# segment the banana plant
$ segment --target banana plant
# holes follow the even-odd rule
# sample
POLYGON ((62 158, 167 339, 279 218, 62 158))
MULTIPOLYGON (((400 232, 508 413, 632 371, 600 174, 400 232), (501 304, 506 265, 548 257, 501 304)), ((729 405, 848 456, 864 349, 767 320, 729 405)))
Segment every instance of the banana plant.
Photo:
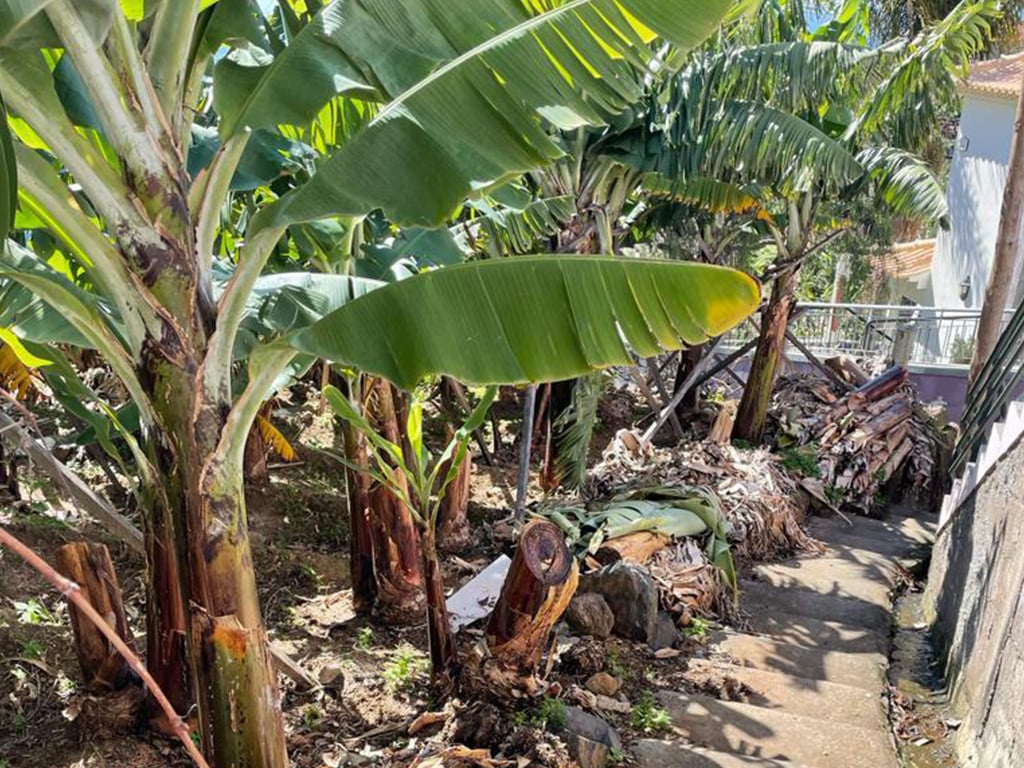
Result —
MULTIPOLYGON (((237 354, 253 292, 270 256, 291 227, 323 220, 364 217, 378 208, 400 226, 439 227, 462 202, 559 157, 549 131, 605 123, 636 101, 650 81, 714 31, 732 7, 728 0, 574 0, 570 3, 466 0, 337 0, 322 5, 278 0, 269 26, 256 0, 119 3, 112 0, 0 0, 0 90, 8 107, 0 158, 0 213, 21 206, 85 271, 91 289, 84 290, 35 255, 30 239, 10 240, 0 261, 0 279, 18 285, 57 313, 72 342, 91 346, 103 357, 139 409, 140 439, 132 444, 147 537, 147 657, 155 678, 183 713, 195 703, 203 751, 217 768, 288 765, 284 732, 252 567, 241 472, 245 438, 266 397, 313 356, 336 357, 410 385, 427 372, 516 381, 583 372, 622 359, 619 323, 642 324, 630 340, 651 351, 725 328, 749 311, 759 292, 752 281, 726 272, 698 282, 677 265, 657 265, 657 276, 631 263, 511 262, 496 286, 483 277, 488 265, 462 267, 453 282, 438 279, 447 268, 402 282, 413 294, 373 300, 384 288, 350 302, 351 324, 329 315, 295 336, 299 350, 281 332, 237 354), (321 156, 312 132, 300 134, 310 154, 297 154, 282 129, 325 124, 322 112, 331 104, 362 117, 337 130, 321 156), (256 173, 258 188, 235 180, 253 154, 288 152, 293 163, 272 181, 256 173), (195 124, 216 129, 218 145, 208 163, 188 167, 195 124), (240 238, 220 226, 236 195, 248 189, 240 238), (214 256, 224 255, 235 267, 218 296, 214 256), (562 269, 588 285, 582 294, 558 274, 562 269), (448 316, 477 331, 461 346, 462 332, 448 316), (504 325, 501 318, 531 318, 531 323, 504 325), (633 295, 652 303, 638 313, 633 295)), ((55 344, 53 332, 36 324, 36 342, 55 344)))

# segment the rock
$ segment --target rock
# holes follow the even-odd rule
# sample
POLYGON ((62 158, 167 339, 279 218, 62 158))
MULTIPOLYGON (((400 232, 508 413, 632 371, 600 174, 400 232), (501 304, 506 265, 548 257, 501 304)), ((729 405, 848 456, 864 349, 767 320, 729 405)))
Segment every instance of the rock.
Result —
POLYGON ((607 696, 613 696, 617 693, 621 686, 621 681, 606 672, 598 672, 590 677, 585 683, 585 687, 590 691, 596 694, 607 696))
POLYGON ((648 644, 651 649, 655 651, 672 647, 681 637, 680 633, 673 618, 667 612, 658 612, 656 619, 654 632, 648 638, 648 644))
POLYGON ((320 684, 326 687, 337 688, 342 688, 344 684, 344 669, 340 664, 328 663, 319 672, 318 677, 320 684))
POLYGON ((646 641, 653 637, 656 630, 658 611, 658 592, 653 580, 645 570, 635 565, 620 562, 581 577, 579 591, 597 593, 604 599, 614 616, 613 632, 628 639, 646 641))
POLYGON ((615 617, 610 607, 601 595, 594 593, 577 594, 572 600, 566 612, 565 617, 571 629, 578 634, 593 636, 604 640, 610 635, 614 625, 615 617))
POLYGON ((565 707, 565 723, 560 735, 567 746, 571 755, 582 768, 603 768, 607 765, 611 750, 621 750, 621 739, 615 730, 603 720, 576 707, 565 707))
POLYGON ((600 710, 622 714, 629 714, 632 710, 631 704, 625 701, 602 695, 595 696, 595 707, 600 710))

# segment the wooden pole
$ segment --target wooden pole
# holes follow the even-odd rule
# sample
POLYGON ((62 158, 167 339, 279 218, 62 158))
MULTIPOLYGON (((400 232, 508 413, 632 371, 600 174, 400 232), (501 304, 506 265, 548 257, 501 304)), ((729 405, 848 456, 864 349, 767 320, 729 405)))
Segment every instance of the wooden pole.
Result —
POLYGON ((521 439, 515 508, 515 522, 517 526, 522 524, 525 517, 525 509, 530 468, 531 447, 533 436, 533 420, 537 388, 535 384, 529 384, 526 389, 524 395, 523 418, 521 432, 521 439))
POLYGON ((984 302, 978 324, 976 344, 968 381, 973 383, 995 346, 1000 334, 1003 315, 1010 297, 1013 276, 1019 256, 1021 223, 1024 216, 1024 80, 1018 98, 1006 185, 1004 191, 993 261, 986 288, 984 302))

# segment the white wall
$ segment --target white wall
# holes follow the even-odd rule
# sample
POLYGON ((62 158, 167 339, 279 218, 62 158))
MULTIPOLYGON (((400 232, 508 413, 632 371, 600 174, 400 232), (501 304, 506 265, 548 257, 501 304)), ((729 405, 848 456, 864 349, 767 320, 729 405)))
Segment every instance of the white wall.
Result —
MULTIPOLYGON (((931 282, 936 307, 967 307, 980 308, 993 258, 1016 109, 1016 100, 969 93, 964 96, 962 116, 947 189, 950 210, 951 230, 938 233, 931 282), (959 298, 960 284, 969 275, 971 280, 970 295, 963 301, 959 298)), ((1015 291, 1011 298, 1011 305, 1016 307, 1017 299, 1015 291)))

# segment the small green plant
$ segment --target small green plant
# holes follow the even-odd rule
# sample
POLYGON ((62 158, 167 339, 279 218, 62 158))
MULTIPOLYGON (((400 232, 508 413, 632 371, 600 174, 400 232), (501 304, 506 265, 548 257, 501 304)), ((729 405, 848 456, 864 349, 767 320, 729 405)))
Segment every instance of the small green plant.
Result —
POLYGON ((21 624, 40 625, 50 623, 55 623, 55 618, 46 606, 37 600, 33 598, 26 601, 15 601, 14 606, 18 620, 21 624))
POLYGON ((817 446, 812 443, 804 446, 787 448, 780 453, 780 461, 787 470, 797 473, 805 477, 820 478, 821 472, 817 457, 817 446))
POLYGON ((710 628, 708 620, 701 617, 693 617, 688 625, 681 630, 686 639, 695 641, 699 643, 705 643, 708 637, 710 628))
POLYGON ((611 746, 608 753, 608 764, 617 764, 622 763, 625 759, 625 753, 621 750, 611 746))
POLYGON ((323 710, 316 704, 309 704, 304 709, 302 715, 302 724, 307 728, 312 728, 319 724, 323 719, 323 710))
POLYGON ((372 648, 374 637, 373 627, 367 626, 362 628, 358 632, 356 642, 356 647, 361 650, 368 651, 372 648))
POLYGON ((548 730, 559 730, 566 725, 566 707, 562 700, 545 695, 541 700, 531 719, 531 723, 548 730))
POLYGON ((62 674, 59 674, 56 683, 56 689, 59 696, 63 698, 67 698, 74 694, 78 688, 78 684, 73 680, 62 674))
POLYGON ((644 691, 640 695, 636 704, 632 709, 631 722, 633 726, 647 733, 661 732, 668 729, 672 723, 668 712, 658 705, 657 701, 650 691, 644 691))
POLYGON ((631 677, 630 671, 626 666, 622 664, 617 648, 613 647, 608 650, 607 659, 609 672, 614 676, 624 681, 631 677))
POLYGON ((417 655, 415 651, 407 647, 399 650, 394 660, 387 664, 384 669, 383 676, 388 688, 393 691, 401 690, 409 687, 412 683, 425 669, 426 665, 423 659, 417 655))
POLYGON ((35 660, 42 659, 45 654, 45 646, 40 642, 36 640, 29 640, 21 643, 20 656, 27 659, 31 659, 35 660))

